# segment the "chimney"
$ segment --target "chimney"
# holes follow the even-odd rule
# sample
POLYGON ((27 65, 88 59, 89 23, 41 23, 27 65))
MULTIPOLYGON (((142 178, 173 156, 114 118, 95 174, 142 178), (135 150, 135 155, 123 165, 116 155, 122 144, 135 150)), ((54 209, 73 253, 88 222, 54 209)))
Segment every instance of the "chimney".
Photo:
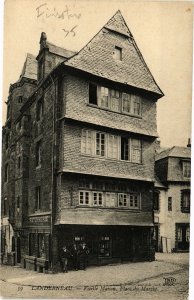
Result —
POLYGON ((40 49, 47 48, 48 48, 47 43, 47 37, 45 32, 43 32, 41 33, 40 42, 40 49))
POLYGON ((189 147, 191 147, 191 142, 189 137, 187 147, 191 148, 189 147))

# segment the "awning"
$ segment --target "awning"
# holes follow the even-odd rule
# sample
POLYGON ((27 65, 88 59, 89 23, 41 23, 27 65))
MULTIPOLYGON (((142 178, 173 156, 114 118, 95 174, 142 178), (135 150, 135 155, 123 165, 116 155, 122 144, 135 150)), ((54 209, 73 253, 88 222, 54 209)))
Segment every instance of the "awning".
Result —
POLYGON ((76 208, 72 208, 70 209, 68 208, 61 211, 59 216, 54 224, 57 225, 63 224, 66 225, 109 225, 116 226, 114 225, 127 226, 153 226, 153 217, 152 212, 133 211, 125 210, 103 209, 76 208))

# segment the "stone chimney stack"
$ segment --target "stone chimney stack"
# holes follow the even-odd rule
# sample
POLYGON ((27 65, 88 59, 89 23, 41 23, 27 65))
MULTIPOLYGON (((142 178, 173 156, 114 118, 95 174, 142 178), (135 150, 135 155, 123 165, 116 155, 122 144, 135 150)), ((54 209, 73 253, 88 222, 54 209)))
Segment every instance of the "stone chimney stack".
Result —
POLYGON ((191 147, 191 142, 189 137, 187 147, 191 147))

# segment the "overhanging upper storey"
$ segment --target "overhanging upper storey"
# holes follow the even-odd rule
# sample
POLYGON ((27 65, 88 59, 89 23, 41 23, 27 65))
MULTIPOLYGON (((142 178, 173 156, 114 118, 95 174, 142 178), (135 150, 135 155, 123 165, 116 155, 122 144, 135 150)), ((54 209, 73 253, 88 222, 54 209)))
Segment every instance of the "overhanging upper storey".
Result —
POLYGON ((104 78, 111 80, 115 82, 140 89, 154 94, 156 99, 161 98, 164 94, 156 83, 139 50, 132 35, 127 26, 119 10, 116 13, 94 37, 91 41, 74 56, 64 63, 67 66, 104 78))

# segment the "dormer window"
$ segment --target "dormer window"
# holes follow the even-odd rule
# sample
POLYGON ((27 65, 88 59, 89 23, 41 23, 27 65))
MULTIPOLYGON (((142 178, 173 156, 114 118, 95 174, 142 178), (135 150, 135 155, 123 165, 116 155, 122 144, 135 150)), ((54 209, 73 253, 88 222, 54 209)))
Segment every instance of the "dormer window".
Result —
POLYGON ((114 59, 117 60, 121 61, 122 59, 122 48, 115 46, 115 48, 113 54, 114 59))

